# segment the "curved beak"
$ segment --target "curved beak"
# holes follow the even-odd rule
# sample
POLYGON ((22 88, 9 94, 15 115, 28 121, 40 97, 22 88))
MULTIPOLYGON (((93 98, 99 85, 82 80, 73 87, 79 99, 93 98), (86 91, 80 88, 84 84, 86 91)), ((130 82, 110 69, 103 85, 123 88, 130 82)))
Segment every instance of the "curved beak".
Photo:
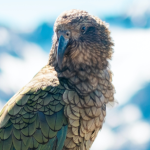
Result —
POLYGON ((59 39, 59 41, 57 51, 57 59, 59 68, 62 69, 62 63, 65 51, 69 41, 69 39, 66 39, 61 35, 59 39))

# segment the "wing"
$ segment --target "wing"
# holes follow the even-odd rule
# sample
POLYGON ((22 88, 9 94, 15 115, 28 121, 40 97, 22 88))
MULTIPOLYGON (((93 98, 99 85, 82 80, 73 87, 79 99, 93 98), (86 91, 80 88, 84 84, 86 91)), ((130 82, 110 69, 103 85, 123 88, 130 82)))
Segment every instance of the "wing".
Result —
POLYGON ((28 150, 32 149, 45 150, 61 150, 63 146, 67 131, 68 126, 67 125, 67 121, 64 115, 64 103, 62 100, 62 95, 66 89, 63 86, 63 81, 59 81, 53 68, 50 68, 47 66, 40 71, 30 82, 8 101, 2 110, 0 114, 0 150, 28 150))

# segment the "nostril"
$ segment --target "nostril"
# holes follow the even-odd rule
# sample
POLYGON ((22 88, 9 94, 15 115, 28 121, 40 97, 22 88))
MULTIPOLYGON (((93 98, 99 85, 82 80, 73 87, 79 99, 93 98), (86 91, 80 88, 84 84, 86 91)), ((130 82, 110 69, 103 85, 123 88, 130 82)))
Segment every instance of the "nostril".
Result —
POLYGON ((69 36, 69 32, 66 32, 66 35, 69 36))

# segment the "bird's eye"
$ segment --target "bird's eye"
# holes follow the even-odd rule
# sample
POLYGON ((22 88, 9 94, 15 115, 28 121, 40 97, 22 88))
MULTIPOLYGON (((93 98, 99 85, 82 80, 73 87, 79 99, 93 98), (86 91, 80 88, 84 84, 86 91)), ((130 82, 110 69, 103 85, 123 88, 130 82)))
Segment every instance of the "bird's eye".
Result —
POLYGON ((81 32, 84 34, 86 30, 86 27, 84 25, 81 29, 81 32))

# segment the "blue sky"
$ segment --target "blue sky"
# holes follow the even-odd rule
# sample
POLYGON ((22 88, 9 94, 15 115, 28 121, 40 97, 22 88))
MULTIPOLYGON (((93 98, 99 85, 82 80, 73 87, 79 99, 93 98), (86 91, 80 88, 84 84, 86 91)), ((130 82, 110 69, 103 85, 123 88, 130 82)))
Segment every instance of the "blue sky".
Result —
POLYGON ((94 15, 101 17, 113 15, 123 14, 129 6, 131 4, 132 4, 133 0, 81 0, 62 0, 32 0, 0 0, 0 23, 11 27, 15 29, 18 29, 33 28, 43 21, 54 21, 59 14, 64 11, 67 10, 75 8, 76 9, 81 9, 85 10, 94 15))

